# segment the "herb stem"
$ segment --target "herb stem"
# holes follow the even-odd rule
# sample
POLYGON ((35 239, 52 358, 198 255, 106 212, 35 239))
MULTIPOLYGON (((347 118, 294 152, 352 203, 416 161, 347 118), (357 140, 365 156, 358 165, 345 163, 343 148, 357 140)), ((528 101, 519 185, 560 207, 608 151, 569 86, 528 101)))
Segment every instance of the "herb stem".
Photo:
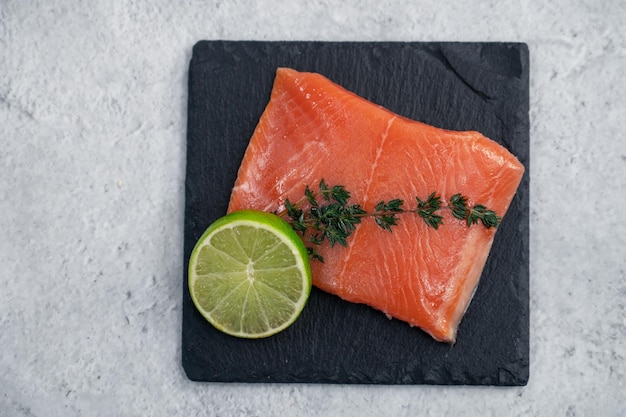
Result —
MULTIPOLYGON (((440 213, 442 209, 450 210, 455 218, 465 221, 467 228, 480 222, 486 228, 497 227, 502 219, 493 211, 480 204, 468 206, 468 198, 458 193, 450 197, 448 204, 442 203, 441 197, 434 191, 424 200, 416 197, 417 206, 413 209, 403 209, 404 202, 401 198, 378 202, 372 212, 367 212, 358 204, 347 204, 351 194, 341 185, 329 186, 322 178, 317 189, 313 191, 307 184, 303 197, 293 204, 286 198, 284 209, 274 213, 289 222, 293 229, 300 233, 303 238, 317 247, 327 239, 332 247, 336 244, 347 246, 347 239, 355 229, 356 225, 360 223, 362 218, 373 217, 377 225, 383 229, 392 232, 392 227, 398 224, 400 214, 415 214, 422 218, 427 226, 437 229, 444 224, 443 217, 440 213)), ((323 262, 323 258, 314 247, 310 246, 307 249, 311 258, 323 262)))

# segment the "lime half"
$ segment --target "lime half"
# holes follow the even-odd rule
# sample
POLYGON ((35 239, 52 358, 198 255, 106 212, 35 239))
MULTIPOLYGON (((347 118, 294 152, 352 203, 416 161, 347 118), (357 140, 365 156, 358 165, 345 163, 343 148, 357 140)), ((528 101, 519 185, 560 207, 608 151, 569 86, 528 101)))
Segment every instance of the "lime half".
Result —
POLYGON ((198 241, 190 256, 188 279, 189 289, 193 302, 202 315, 216 328, 230 335, 247 338, 261 338, 275 334, 285 329, 297 319, 305 305, 311 291, 311 274, 307 252, 303 242, 289 224, 274 214, 252 210, 243 210, 228 214, 211 224, 198 241))

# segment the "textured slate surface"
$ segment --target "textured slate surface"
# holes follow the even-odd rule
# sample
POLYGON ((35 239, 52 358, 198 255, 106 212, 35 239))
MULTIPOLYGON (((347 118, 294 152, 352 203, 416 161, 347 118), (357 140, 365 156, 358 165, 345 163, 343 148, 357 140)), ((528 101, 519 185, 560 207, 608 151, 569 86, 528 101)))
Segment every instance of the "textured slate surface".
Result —
POLYGON ((182 364, 189 378, 198 381, 403 384, 525 385, 529 376, 529 250, 529 101, 528 82, 529 60, 527 45, 518 43, 371 43, 201 41, 195 45, 189 71, 189 82, 182 337, 182 364), (401 115, 447 129, 479 131, 509 148, 527 168, 522 184, 500 228, 476 294, 460 326, 456 345, 437 343, 424 333, 365 306, 348 303, 315 289, 300 319, 284 332, 264 340, 244 340, 227 336, 212 328, 195 309, 188 294, 186 269, 192 247, 208 224, 225 213, 231 189, 247 143, 268 100, 275 72, 278 66, 318 72, 354 92, 401 115))

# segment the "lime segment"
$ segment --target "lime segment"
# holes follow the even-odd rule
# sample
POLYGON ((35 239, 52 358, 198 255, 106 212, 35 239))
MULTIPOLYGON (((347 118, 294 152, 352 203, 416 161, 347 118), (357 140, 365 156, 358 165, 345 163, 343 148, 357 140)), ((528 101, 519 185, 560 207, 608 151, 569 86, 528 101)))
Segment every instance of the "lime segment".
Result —
POLYGON ((244 210, 228 214, 214 222, 199 239, 190 257, 188 279, 190 295, 197 309, 214 327, 230 335, 247 338, 261 338, 275 334, 285 329, 297 319, 305 305, 311 291, 311 275, 307 251, 302 241, 290 225, 274 214, 252 210, 244 210))

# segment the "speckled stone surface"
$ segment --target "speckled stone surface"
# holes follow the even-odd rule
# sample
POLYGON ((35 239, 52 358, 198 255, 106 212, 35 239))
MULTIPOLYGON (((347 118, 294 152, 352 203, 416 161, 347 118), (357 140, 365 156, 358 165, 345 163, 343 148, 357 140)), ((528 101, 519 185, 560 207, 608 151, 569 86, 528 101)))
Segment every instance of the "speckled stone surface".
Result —
POLYGON ((0 8, 0 417, 12 416, 281 415, 316 416, 414 415, 617 416, 626 415, 626 256, 626 225, 619 217, 626 200, 626 139, 623 124, 626 119, 626 2, 458 1, 454 7, 424 1, 260 2, 255 6, 246 1, 213 2, 121 1, 82 2, 3 0, 0 8), (181 294, 187 82, 187 70, 193 44, 200 39, 316 40, 517 41, 528 43, 531 60, 531 300, 530 380, 527 386, 514 388, 415 386, 266 385, 194 383, 186 379, 181 364, 181 294))

